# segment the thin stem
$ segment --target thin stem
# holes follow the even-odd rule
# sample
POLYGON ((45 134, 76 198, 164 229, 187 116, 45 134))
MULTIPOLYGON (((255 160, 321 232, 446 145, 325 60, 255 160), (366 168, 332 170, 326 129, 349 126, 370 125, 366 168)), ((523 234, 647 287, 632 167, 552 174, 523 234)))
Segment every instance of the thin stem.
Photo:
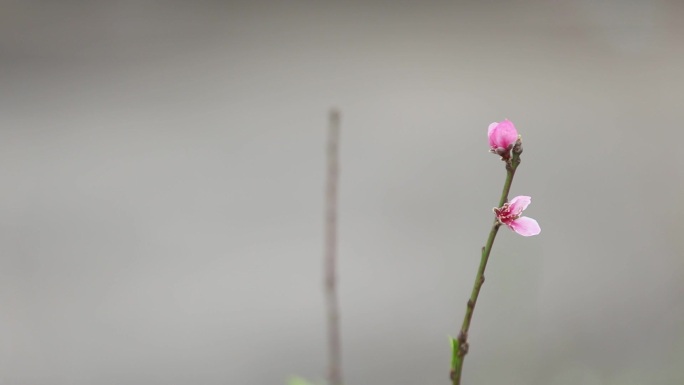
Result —
POLYGON ((336 110, 331 110, 329 114, 329 126, 327 152, 326 205, 324 265, 326 302, 327 308, 328 354, 328 380, 330 385, 342 385, 341 364, 341 348, 339 324, 339 311, 336 281, 337 235, 337 194, 338 172, 338 154, 340 123, 340 113, 336 110))
POLYGON ((502 207, 504 203, 508 202, 508 197, 509 193, 512 183, 515 172, 520 162, 519 155, 514 157, 511 161, 511 163, 507 163, 506 170, 507 168, 507 175, 498 207, 502 207))
MULTIPOLYGON (((495 219, 489 234, 486 244, 482 249, 481 259, 471 294, 467 304, 466 312, 456 343, 453 344, 451 377, 453 385, 460 385, 464 357, 467 353, 469 348, 468 339, 468 334, 473 314, 482 285, 485 280, 484 274, 494 241, 501 223, 495 219)), ((520 162, 520 154, 522 150, 519 146, 516 152, 514 150, 512 158, 506 161, 506 165, 507 175, 499 203, 499 208, 508 201, 508 196, 516 169, 520 162)))

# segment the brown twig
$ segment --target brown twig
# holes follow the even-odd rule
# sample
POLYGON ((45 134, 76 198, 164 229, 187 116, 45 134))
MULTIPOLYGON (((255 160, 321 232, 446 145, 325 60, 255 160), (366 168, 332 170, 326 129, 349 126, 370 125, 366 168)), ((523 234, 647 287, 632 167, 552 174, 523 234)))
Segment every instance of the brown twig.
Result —
POLYGON ((329 112, 329 118, 327 153, 326 201, 324 266, 325 272, 325 289, 327 310, 328 344, 328 377, 329 385, 342 385, 341 360, 341 349, 339 319, 339 311, 336 280, 337 236, 337 187, 339 174, 338 169, 338 154, 340 123, 340 112, 334 109, 329 112))

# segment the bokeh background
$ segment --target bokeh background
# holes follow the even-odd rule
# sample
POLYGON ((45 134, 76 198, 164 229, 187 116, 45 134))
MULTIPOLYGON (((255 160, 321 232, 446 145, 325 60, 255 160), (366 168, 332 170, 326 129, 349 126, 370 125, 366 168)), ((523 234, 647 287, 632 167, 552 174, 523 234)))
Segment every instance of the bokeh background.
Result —
POLYGON ((340 283, 345 382, 350 385, 447 384, 450 358, 448 335, 456 335, 504 178, 503 164, 487 152, 486 129, 490 122, 510 118, 524 137, 525 151, 511 194, 533 196, 527 213, 542 225, 541 236, 526 239, 504 229, 497 238, 471 331, 471 350, 463 370, 466 384, 684 384, 684 352, 684 160, 682 118, 684 103, 684 3, 677 1, 298 1, 2 1, 0 16, 0 384, 60 385, 65 384, 284 384, 291 374, 319 381, 325 375, 325 319, 322 286, 324 151, 327 112, 333 105, 342 111, 340 218, 340 283))

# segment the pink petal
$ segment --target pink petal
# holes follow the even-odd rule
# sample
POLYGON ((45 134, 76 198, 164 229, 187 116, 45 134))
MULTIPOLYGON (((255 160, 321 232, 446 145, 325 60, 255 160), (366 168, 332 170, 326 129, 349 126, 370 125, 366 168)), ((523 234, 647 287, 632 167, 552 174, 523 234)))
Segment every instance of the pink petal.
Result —
POLYGON ((542 230, 536 220, 528 217, 521 217, 517 219, 512 221, 508 225, 512 230, 519 234, 523 236, 531 236, 539 234, 542 230))
POLYGON ((494 122, 490 124, 488 128, 488 137, 490 137, 493 130, 499 123, 498 122, 494 122))
POLYGON ((488 136, 490 147, 494 149, 499 148, 506 148, 515 143, 518 137, 518 134, 513 123, 508 120, 505 120, 497 124, 491 123, 488 129, 488 136))
POLYGON ((514 213, 515 215, 519 215, 522 211, 526 209, 531 202, 531 197, 527 196, 516 196, 509 201, 509 206, 510 212, 514 213))

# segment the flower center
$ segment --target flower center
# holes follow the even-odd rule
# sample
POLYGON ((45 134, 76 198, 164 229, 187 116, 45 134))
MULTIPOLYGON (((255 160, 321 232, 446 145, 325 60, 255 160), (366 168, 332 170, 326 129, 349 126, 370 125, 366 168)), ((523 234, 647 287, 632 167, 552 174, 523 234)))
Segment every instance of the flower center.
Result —
POLYGON ((511 211, 509 203, 505 203, 501 208, 493 208, 496 215, 497 219, 500 223, 506 224, 520 217, 520 213, 515 212, 511 211))

